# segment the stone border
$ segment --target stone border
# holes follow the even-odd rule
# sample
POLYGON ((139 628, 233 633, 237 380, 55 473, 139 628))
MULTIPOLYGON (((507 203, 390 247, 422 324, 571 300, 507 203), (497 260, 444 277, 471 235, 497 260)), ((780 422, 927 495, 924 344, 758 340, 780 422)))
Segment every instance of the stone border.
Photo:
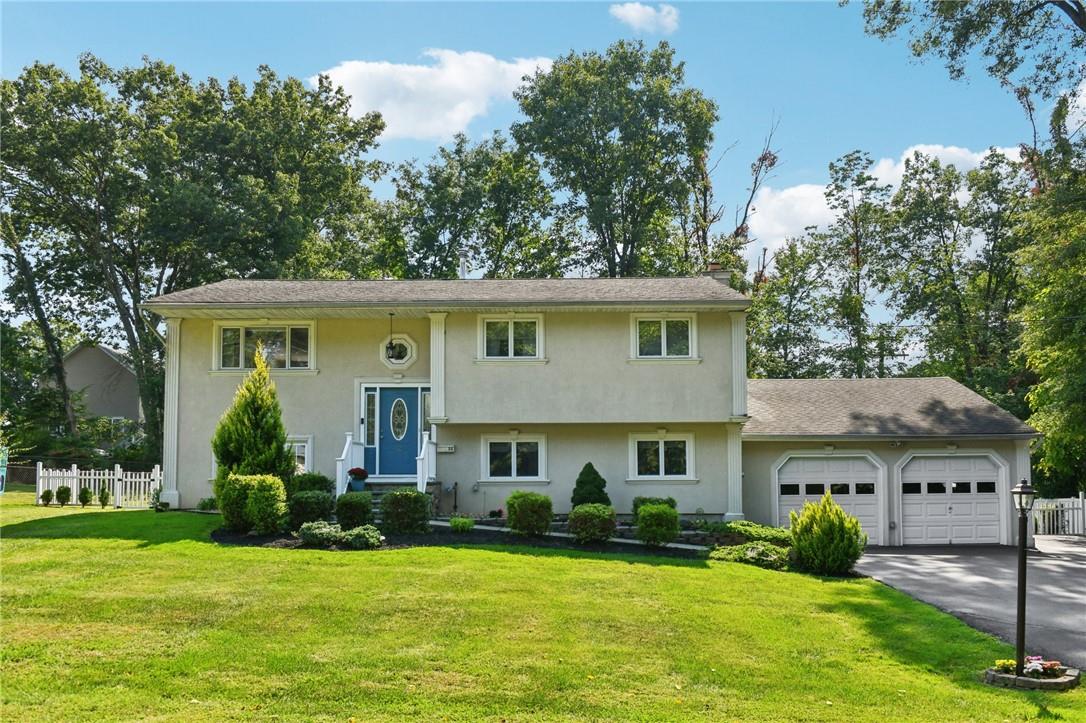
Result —
POLYGON ((1018 676, 1012 673, 1001 673, 989 667, 985 672, 984 682, 994 686, 1010 688, 1064 691, 1078 686, 1080 681, 1080 670, 1072 668, 1067 668, 1062 676, 1055 678, 1036 678, 1025 676, 1018 676))

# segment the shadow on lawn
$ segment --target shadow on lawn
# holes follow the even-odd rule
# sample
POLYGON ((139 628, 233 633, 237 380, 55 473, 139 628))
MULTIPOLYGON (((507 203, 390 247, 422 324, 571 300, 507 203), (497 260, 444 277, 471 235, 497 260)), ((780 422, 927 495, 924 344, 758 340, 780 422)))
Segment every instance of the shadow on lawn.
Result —
POLYGON ((672 557, 654 554, 648 551, 628 550, 615 550, 610 547, 604 550, 587 548, 543 547, 511 541, 499 544, 474 544, 452 543, 439 545, 446 548, 469 550, 475 549, 523 556, 540 557, 564 557, 576 559, 584 559, 654 566, 676 566, 690 568, 709 568, 708 560, 704 558, 688 557, 672 557))
POLYGON ((149 510, 132 511, 82 512, 35 519, 2 525, 0 535, 5 539, 109 539, 130 540, 141 542, 141 547, 188 540, 210 542, 209 531, 220 523, 217 517, 174 512, 159 513, 149 510))

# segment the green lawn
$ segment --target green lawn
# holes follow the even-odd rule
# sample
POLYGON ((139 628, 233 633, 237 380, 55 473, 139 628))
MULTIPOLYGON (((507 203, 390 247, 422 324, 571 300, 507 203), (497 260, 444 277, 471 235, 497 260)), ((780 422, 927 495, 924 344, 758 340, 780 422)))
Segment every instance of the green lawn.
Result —
POLYGON ((207 537, 220 518, 193 514, 34 508, 27 492, 0 495, 2 570, 2 721, 101 719, 252 720, 373 719, 868 720, 888 721, 1086 719, 1086 694, 1027 694, 991 689, 978 682, 978 674, 993 658, 1013 656, 1012 648, 868 579, 833 581, 730 564, 643 557, 543 552, 523 547, 476 549, 436 548, 345 553, 218 547, 207 537))

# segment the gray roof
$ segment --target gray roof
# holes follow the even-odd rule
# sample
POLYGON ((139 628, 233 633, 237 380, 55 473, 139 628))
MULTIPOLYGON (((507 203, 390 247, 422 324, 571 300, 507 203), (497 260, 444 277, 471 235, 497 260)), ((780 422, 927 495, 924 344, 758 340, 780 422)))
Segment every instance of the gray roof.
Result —
POLYGON ((953 379, 940 377, 932 378, 838 379, 749 379, 748 412, 751 418, 742 431, 747 436, 799 436, 826 437, 855 435, 897 437, 990 436, 1037 435, 1035 430, 1014 416, 953 379))
POLYGON ((683 304, 705 304, 744 307, 750 300, 721 280, 708 276, 675 278, 606 278, 598 279, 564 278, 548 279, 380 280, 227 280, 156 297, 145 304, 148 308, 198 306, 352 306, 365 307, 390 306, 465 307, 495 305, 505 306, 683 304))

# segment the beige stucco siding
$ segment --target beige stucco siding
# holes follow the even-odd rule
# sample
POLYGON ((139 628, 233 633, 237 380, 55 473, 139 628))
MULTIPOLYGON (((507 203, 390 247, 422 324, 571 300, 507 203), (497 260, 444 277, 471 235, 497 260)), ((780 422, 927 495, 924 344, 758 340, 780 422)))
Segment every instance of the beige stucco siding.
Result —
POLYGON ((63 361, 68 388, 81 394, 88 416, 121 417, 135 421, 141 420, 138 385, 134 373, 126 368, 104 351, 94 346, 84 346, 75 350, 63 361))
POLYGON ((449 313, 446 332, 446 413, 451 423, 647 422, 651 423, 671 421, 695 422, 725 420, 732 414, 730 318, 726 312, 697 313, 698 353, 701 363, 675 362, 631 363, 631 314, 616 312, 586 313, 554 312, 543 315, 546 364, 515 362, 494 363, 478 361, 478 315, 467 313, 449 313))
MULTIPOLYGON (((346 432, 358 433, 356 399, 357 379, 392 381, 393 371, 381 362, 380 348, 388 333, 388 320, 320 319, 315 322, 316 374, 273 370, 272 375, 278 391, 288 435, 312 436, 313 444, 311 451, 313 470, 332 476, 335 472, 335 459, 342 449, 346 432)), ((231 402, 244 373, 211 372, 214 324, 211 320, 187 319, 181 323, 178 444, 178 486, 182 507, 192 507, 202 498, 211 495, 212 458, 210 441, 218 421, 231 402)), ((395 332, 409 334, 418 346, 418 359, 403 371, 405 383, 416 378, 427 382, 430 370, 428 319, 396 319, 395 332)))
POLYGON ((628 446, 630 433, 655 434, 656 427, 649 425, 611 424, 563 424, 559 425, 522 425, 517 428, 521 435, 545 435, 548 484, 480 482, 482 436, 507 433, 509 428, 502 425, 443 425, 438 438, 441 445, 455 445, 455 452, 438 454, 438 475, 446 485, 457 481, 459 511, 471 514, 482 514, 504 505, 509 492, 519 489, 536 491, 551 497, 556 514, 568 512, 575 479, 585 463, 591 461, 607 482, 606 490, 617 512, 629 514, 634 496, 670 496, 678 500, 680 512, 693 513, 700 508, 707 515, 727 513, 727 466, 726 429, 724 424, 699 424, 667 425, 668 433, 693 433, 696 483, 628 483, 628 446))

